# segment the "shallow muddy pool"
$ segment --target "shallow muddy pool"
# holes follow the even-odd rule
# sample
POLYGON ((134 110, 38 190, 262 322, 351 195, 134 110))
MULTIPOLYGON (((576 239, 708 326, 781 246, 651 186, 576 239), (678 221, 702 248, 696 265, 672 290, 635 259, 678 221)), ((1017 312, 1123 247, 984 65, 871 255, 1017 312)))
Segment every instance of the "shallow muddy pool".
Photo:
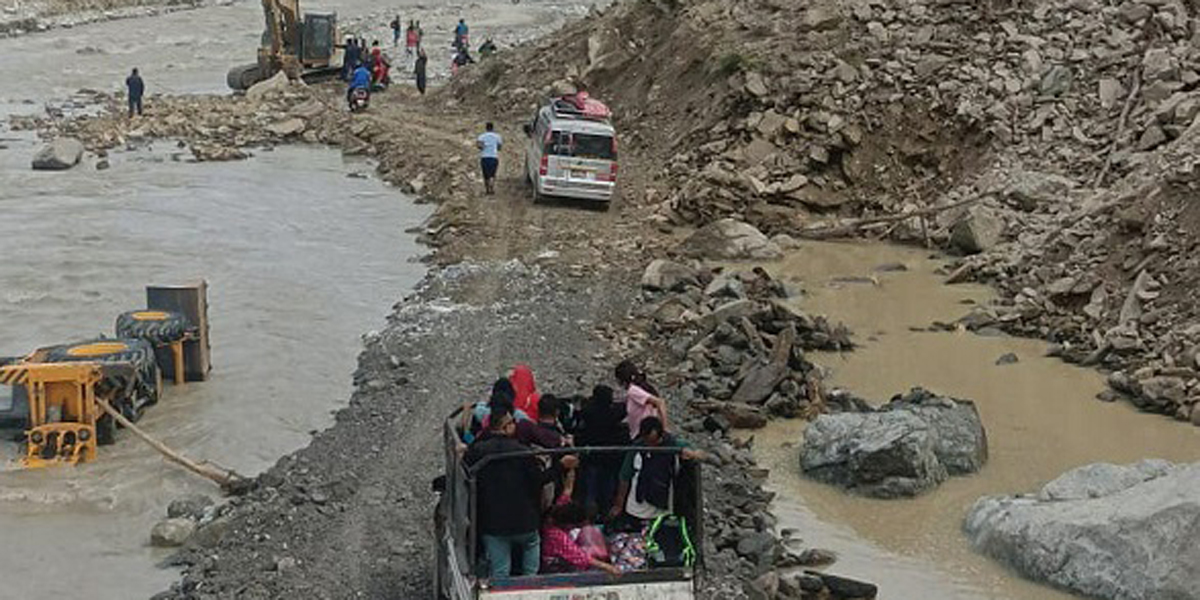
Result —
MULTIPOLYGON (((0 152, 5 184, 0 190, 0 323, 0 355, 18 355, 36 347, 110 333, 117 313, 143 306, 145 284, 208 279, 214 368, 210 381, 166 388, 165 398, 140 423, 148 432, 196 459, 210 459, 252 476, 308 441, 310 432, 332 424, 331 412, 348 400, 362 333, 382 326, 387 311, 423 274, 425 268, 410 259, 422 252, 405 230, 419 225, 429 212, 369 175, 371 164, 346 161, 334 151, 299 146, 259 152, 248 162, 194 164, 174 161, 174 145, 163 143, 156 150, 114 153, 110 170, 95 173, 89 163, 61 175, 29 172, 27 152, 0 152)), ((77 467, 0 473, 0 531, 5 539, 22 541, 0 545, 2 572, 31 575, 0 580, 0 598, 75 592, 86 583, 90 599, 146 598, 164 587, 175 575, 153 565, 167 553, 148 547, 148 531, 171 499, 188 492, 216 493, 213 485, 163 462, 159 455, 124 431, 115 445, 101 448, 98 462, 77 467)), ((18 446, 0 443, 0 462, 13 459, 18 446)))
POLYGON ((795 301, 805 310, 846 322, 861 345, 852 352, 809 356, 832 372, 832 383, 878 403, 916 386, 977 402, 989 438, 990 460, 978 475, 950 480, 936 490, 914 499, 885 501, 852 496, 800 476, 798 452, 803 432, 802 421, 778 422, 755 434, 755 449, 761 461, 772 470, 768 484, 780 494, 775 507, 783 527, 794 528, 806 544, 831 549, 841 557, 830 571, 879 583, 882 599, 1001 599, 1046 600, 1068 598, 1072 595, 1026 581, 1003 567, 973 552, 959 528, 965 511, 981 495, 1029 492, 1072 467, 1099 461, 1126 463, 1153 456, 1178 461, 1200 461, 1200 429, 1157 416, 1140 414, 1124 403, 1106 404, 1094 398, 1104 387, 1103 375, 1044 357, 1046 344, 1036 340, 981 336, 971 333, 912 331, 938 321, 951 321, 969 311, 971 303, 987 302, 992 296, 987 287, 972 285, 945 286, 936 271, 942 262, 921 249, 869 244, 809 243, 769 271, 805 293, 795 301), (997 359, 1008 352, 1018 355, 1018 364, 996 365, 997 359), (908 271, 884 272, 878 266, 901 263, 908 271))

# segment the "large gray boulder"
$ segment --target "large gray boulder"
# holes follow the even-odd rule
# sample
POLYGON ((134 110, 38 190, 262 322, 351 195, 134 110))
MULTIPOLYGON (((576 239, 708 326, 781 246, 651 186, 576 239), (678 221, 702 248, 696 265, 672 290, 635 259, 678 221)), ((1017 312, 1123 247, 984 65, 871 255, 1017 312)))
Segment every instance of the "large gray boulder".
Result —
POLYGON ((974 402, 940 396, 919 387, 904 395, 893 398, 881 411, 907 411, 915 414, 927 422, 936 434, 934 441, 934 452, 950 475, 964 475, 979 471, 988 459, 987 435, 974 402))
POLYGON ((853 493, 882 498, 914 496, 940 485, 949 475, 961 475, 977 472, 988 458, 986 433, 974 403, 943 397, 918 388, 893 400, 879 409, 819 416, 805 431, 801 454, 801 470, 809 477, 845 488, 853 493))
POLYGON ((988 250, 1000 242, 1004 227, 1004 222, 996 213, 989 209, 977 206, 969 209, 955 222, 951 229, 951 244, 966 254, 977 254, 988 250))
POLYGON ((151 545, 157 547, 176 547, 181 546, 188 541, 197 528, 196 522, 188 518, 168 518, 155 524, 151 531, 151 545))
POLYGON ((1091 597, 1127 600, 1200 600, 1200 492, 1200 463, 1179 466, 1156 460, 1125 466, 1098 463, 1069 471, 1030 496, 995 496, 982 498, 970 509, 963 526, 976 550, 1008 564, 1031 579, 1048 582, 1091 597))
POLYGON ((844 488, 854 493, 880 498, 912 497, 935 487, 949 476, 934 452, 935 438, 928 423, 915 414, 903 411, 890 412, 850 413, 820 416, 807 427, 801 452, 801 470, 809 477, 844 488))
POLYGON ((734 259, 775 260, 783 257, 783 252, 779 246, 767 238, 763 233, 753 226, 737 220, 726 218, 708 224, 696 231, 683 242, 682 248, 685 253, 696 258, 723 259, 734 259))
POLYGON ((84 151, 84 145, 79 141, 72 138, 57 138, 41 149, 34 157, 32 161, 32 169, 37 170, 66 170, 72 168, 80 162, 84 151))
POLYGON ((691 286, 699 286, 699 278, 697 270, 687 265, 665 259, 655 259, 646 267, 641 280, 641 285, 647 289, 659 291, 682 291, 691 286))

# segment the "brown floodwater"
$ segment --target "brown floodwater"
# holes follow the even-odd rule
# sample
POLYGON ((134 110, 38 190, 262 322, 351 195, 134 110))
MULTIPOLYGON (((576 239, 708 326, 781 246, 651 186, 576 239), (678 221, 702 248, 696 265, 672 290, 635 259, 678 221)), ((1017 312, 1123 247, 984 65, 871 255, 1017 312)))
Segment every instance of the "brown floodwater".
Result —
POLYGON ((1096 462, 1125 463, 1152 457, 1178 461, 1200 461, 1200 429, 1159 416, 1140 414, 1124 403, 1101 403, 1094 396, 1105 387, 1103 375, 1044 356, 1047 344, 1038 340, 980 336, 972 333, 911 331, 938 321, 951 321, 994 296, 986 286, 944 284, 936 270, 944 262, 925 250, 881 244, 807 243, 781 263, 765 266, 775 275, 803 292, 794 300, 803 310, 846 322, 862 346, 849 353, 816 353, 809 358, 830 370, 833 384, 877 403, 916 386, 976 402, 988 433, 990 460, 979 474, 952 479, 933 491, 912 500, 878 500, 853 496, 800 476, 798 454, 804 426, 802 421, 777 422, 754 434, 757 457, 771 470, 768 485, 779 494, 775 508, 782 527, 795 529, 806 544, 836 551, 840 559, 829 571, 879 583, 882 599, 949 598, 1045 600, 1072 598, 1071 594, 1024 580, 1001 565, 973 552, 960 529, 963 516, 975 500, 984 495, 1028 492, 1073 467, 1096 462), (892 262, 905 264, 907 272, 881 272, 875 268, 892 262), (1019 363, 998 367, 995 360, 1007 353, 1016 353, 1019 363))

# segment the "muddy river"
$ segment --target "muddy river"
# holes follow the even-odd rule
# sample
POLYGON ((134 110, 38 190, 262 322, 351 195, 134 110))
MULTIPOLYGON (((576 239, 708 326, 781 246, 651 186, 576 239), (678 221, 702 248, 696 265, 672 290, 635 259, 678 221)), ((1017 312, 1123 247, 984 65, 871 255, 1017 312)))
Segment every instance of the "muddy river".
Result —
POLYGON ((992 295, 986 287, 971 285, 944 286, 935 271, 941 263, 922 250, 883 245, 808 243, 772 271, 806 293, 796 301, 808 312, 833 315, 851 327, 862 346, 849 354, 818 354, 811 358, 832 371, 832 384, 879 403, 916 385, 978 403, 990 444, 990 461, 978 475, 952 479, 932 492, 915 499, 886 501, 855 497, 799 476, 798 450, 803 431, 803 422, 780 422, 756 434, 756 452, 771 472, 769 483, 780 495, 776 508, 783 527, 795 528, 806 544, 831 549, 841 557, 831 571, 879 583, 882 599, 985 599, 1058 600, 1072 595, 1028 582, 995 563, 972 552, 959 527, 967 508, 982 495, 1030 491, 1072 467, 1099 461, 1126 463, 1151 456, 1180 461, 1200 460, 1200 430, 1157 416, 1138 414, 1125 403, 1105 404, 1093 397, 1105 387, 1102 375, 1044 357, 1046 345, 1040 341, 960 333, 911 331, 966 314, 970 303, 986 302, 992 295), (877 266, 898 262, 908 266, 906 272, 878 272, 877 266), (1019 363, 998 367, 996 360, 1007 352, 1017 354, 1019 363), (844 278, 873 278, 879 283, 849 283, 844 278))

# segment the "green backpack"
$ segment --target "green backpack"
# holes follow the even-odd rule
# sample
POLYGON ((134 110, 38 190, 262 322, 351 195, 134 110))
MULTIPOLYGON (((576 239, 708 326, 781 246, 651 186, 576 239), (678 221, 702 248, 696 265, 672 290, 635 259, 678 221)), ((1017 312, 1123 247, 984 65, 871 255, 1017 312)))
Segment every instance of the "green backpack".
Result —
POLYGON ((646 535, 646 548, 648 564, 652 567, 690 567, 694 565, 696 557, 696 552, 689 535, 685 517, 673 514, 666 514, 658 517, 653 521, 646 535))

